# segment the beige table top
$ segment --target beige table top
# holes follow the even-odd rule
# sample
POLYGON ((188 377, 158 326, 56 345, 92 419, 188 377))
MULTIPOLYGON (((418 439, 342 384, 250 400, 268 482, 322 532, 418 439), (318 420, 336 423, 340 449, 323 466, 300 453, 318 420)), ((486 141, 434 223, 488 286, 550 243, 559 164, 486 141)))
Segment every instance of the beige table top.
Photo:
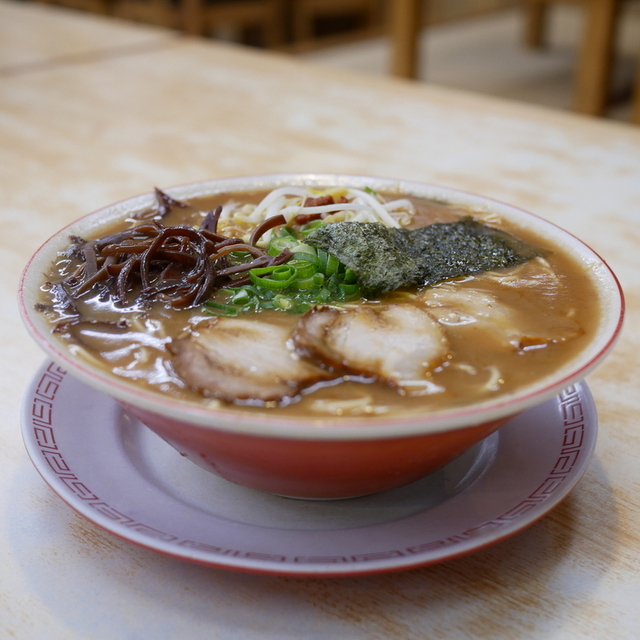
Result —
POLYGON ((167 30, 148 27, 140 30, 137 26, 104 17, 99 21, 89 14, 70 10, 61 13, 58 8, 43 4, 3 1, 0 5, 0 77, 52 65, 77 63, 101 57, 132 54, 139 50, 147 50, 169 39, 175 38, 176 34, 167 30))
POLYGON ((636 638, 640 624, 637 602, 640 594, 640 460, 638 368, 640 305, 637 281, 640 252, 640 129, 399 80, 343 74, 266 53, 168 37, 158 44, 158 31, 57 11, 33 22, 32 6, 0 3, 0 30, 27 29, 23 51, 0 50, 1 61, 55 60, 55 64, 30 67, 0 78, 1 293, 3 300, 0 447, 0 637, 64 639, 111 638, 345 638, 349 639, 486 638, 636 638), (608 260, 626 288, 629 312, 625 332, 609 359, 587 379, 598 407, 600 430, 595 456, 580 484, 557 509, 522 533, 473 555, 430 567, 374 577, 308 580, 238 574, 182 563, 117 539, 76 515, 43 483, 25 453, 20 434, 19 410, 22 393, 43 357, 22 328, 14 301, 20 270, 37 245, 68 221, 120 198, 161 187, 215 177, 286 171, 340 172, 422 180, 486 194, 528 209, 576 233, 608 260), (71 53, 86 52, 86 60, 60 61, 66 42, 81 41, 91 29, 124 44, 154 41, 153 48, 104 57, 93 57, 91 47, 72 45, 71 53), (51 45, 43 48, 36 29, 46 29, 51 45))

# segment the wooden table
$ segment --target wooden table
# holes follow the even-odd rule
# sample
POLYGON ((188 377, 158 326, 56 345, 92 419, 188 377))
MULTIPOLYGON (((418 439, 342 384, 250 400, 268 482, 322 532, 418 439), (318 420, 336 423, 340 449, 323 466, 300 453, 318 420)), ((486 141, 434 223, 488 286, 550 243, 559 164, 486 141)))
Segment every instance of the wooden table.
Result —
POLYGON ((20 28, 30 36, 0 51, 0 68, 14 67, 0 79, 1 254, 3 311, 0 445, 0 637, 66 640, 98 638, 389 639, 637 638, 640 625, 637 602, 640 594, 640 459, 638 375, 640 304, 637 281, 640 264, 640 129, 396 79, 367 77, 314 67, 284 56, 185 39, 149 29, 3 0, 0 4, 0 39, 20 28), (193 565, 145 550, 109 535, 77 515, 43 483, 26 455, 20 435, 20 398, 43 357, 22 327, 14 301, 19 273, 31 253, 53 232, 82 214, 132 194, 206 178, 283 171, 347 172, 429 181, 489 195, 533 211, 576 233, 610 262, 627 292, 629 313, 625 332, 608 360, 587 378, 599 411, 600 433, 595 456, 580 483, 561 505, 523 533, 467 557, 408 572, 346 579, 298 579, 240 574, 193 565), (16 69, 16 60, 39 63, 16 69), (94 55, 107 46, 111 55, 94 55))
POLYGON ((172 31, 150 27, 142 29, 128 23, 106 19, 97 21, 89 14, 69 10, 63 11, 48 5, 26 6, 21 2, 3 2, 0 9, 0 77, 60 64, 68 64, 86 62, 92 59, 117 55, 129 55, 137 51, 152 49, 157 45, 175 37, 172 31))

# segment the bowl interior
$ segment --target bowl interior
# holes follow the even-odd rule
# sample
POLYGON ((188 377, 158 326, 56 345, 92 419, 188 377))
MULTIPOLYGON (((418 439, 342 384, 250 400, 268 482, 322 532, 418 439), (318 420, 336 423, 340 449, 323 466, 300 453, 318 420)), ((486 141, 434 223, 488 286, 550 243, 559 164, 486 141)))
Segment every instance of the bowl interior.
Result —
POLYGON ((287 185, 318 186, 336 185, 368 188, 387 193, 406 194, 462 206, 476 212, 492 212, 534 232, 568 254, 582 266, 585 277, 591 280, 598 294, 599 322, 593 338, 585 348, 551 374, 511 394, 456 410, 437 411, 426 415, 403 415, 393 418, 294 418, 270 417, 267 413, 245 414, 236 410, 210 409, 142 390, 72 355, 62 341, 53 336, 48 321, 34 308, 42 278, 58 252, 67 247, 69 235, 88 236, 105 225, 149 209, 155 201, 152 193, 135 197, 104 208, 74 222, 50 238, 33 256, 23 273, 19 292, 20 308, 25 324, 35 340, 54 360, 87 383, 125 403, 197 424, 235 432, 280 437, 294 436, 303 439, 354 439, 398 437, 457 429, 515 414, 554 395, 567 386, 580 379, 601 361, 611 348, 621 328, 624 306, 622 292, 613 272, 599 256, 575 237, 546 220, 511 206, 484 197, 426 184, 368 177, 318 174, 280 174, 265 176, 215 180, 172 188, 166 191, 173 197, 186 200, 220 193, 243 192, 272 189, 287 185))

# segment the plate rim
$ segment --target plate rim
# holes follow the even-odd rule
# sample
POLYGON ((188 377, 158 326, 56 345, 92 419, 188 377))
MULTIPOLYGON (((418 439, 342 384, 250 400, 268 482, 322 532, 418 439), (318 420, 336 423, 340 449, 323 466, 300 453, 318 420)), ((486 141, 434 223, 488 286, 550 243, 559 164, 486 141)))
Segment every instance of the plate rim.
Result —
MULTIPOLYGON (((366 563, 355 560, 339 564, 333 563, 301 564, 296 566, 292 560, 282 564, 262 558, 223 555, 204 544, 192 547, 154 537, 153 528, 140 523, 142 530, 128 528, 94 507, 86 498, 79 497, 78 487, 84 486, 64 460, 55 443, 53 409, 58 388, 66 379, 78 384, 84 384, 52 361, 45 361, 37 370, 27 388, 23 399, 21 424, 24 444, 32 463, 47 485, 74 511, 105 531, 135 545, 167 556, 201 565, 242 572, 293 577, 353 577, 413 569, 446 561, 478 551, 508 538, 531 526, 552 510, 567 496, 584 474, 593 455, 597 439, 598 421, 594 400, 585 381, 574 383, 556 397, 570 389, 588 409, 581 412, 581 424, 584 436, 580 445, 572 449, 576 456, 568 472, 557 486, 526 512, 509 521, 504 517, 516 507, 505 508, 501 515, 480 523, 464 532, 433 543, 431 548, 404 555, 367 559, 366 563), (478 535, 473 531, 498 523, 494 528, 478 535), (57 454, 51 462, 44 453, 57 454), (74 490, 64 480, 74 484, 74 490), (39 443, 37 434, 44 439, 39 443), (39 390, 44 381, 44 390, 39 390)), ((576 423, 568 423, 565 415, 563 427, 575 428, 576 423)), ((90 388, 92 393, 108 397, 102 392, 90 388)), ((464 489, 463 493, 474 489, 472 485, 464 489)))

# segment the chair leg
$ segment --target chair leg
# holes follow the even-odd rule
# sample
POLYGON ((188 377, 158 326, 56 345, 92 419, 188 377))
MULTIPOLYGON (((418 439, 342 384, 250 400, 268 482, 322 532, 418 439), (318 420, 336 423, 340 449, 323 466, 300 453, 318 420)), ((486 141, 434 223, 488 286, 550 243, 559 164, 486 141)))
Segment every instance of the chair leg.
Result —
POLYGON ((314 21, 315 15, 305 3, 294 3, 294 7, 292 19, 293 39, 295 43, 305 42, 311 40, 315 36, 314 27, 314 21))
POLYGON ((367 27, 371 27, 375 25, 379 25, 381 22, 381 11, 380 2, 377 0, 369 0, 366 5, 364 13, 367 27))
POLYGON ((175 28, 176 24, 176 12, 170 0, 157 0, 157 7, 154 12, 154 23, 160 26, 168 28, 175 28))
POLYGON ((548 6, 546 3, 540 0, 527 0, 525 9, 526 13, 524 38, 526 46, 532 48, 539 49, 544 46, 545 30, 547 20, 548 6))
POLYGON ((636 74, 633 98, 632 107, 631 117, 631 121, 636 124, 640 125, 640 51, 637 60, 636 74))
POLYGON ((204 35, 204 11, 203 0, 182 0, 182 13, 181 17, 182 21, 182 30, 186 35, 200 36, 204 35))
POLYGON ((579 58, 579 62, 574 90, 573 107, 576 112, 592 115, 603 115, 606 106, 615 37, 617 18, 620 4, 619 0, 590 0, 587 5, 586 27, 584 31, 579 58))
POLYGON ((266 48, 275 48, 281 45, 285 42, 285 26, 286 8, 283 1, 272 3, 268 10, 268 16, 263 27, 264 37, 264 44, 266 48))
POLYGON ((391 70, 394 75, 407 78, 416 78, 418 73, 419 36, 422 28, 422 0, 392 0, 390 10, 391 70))

